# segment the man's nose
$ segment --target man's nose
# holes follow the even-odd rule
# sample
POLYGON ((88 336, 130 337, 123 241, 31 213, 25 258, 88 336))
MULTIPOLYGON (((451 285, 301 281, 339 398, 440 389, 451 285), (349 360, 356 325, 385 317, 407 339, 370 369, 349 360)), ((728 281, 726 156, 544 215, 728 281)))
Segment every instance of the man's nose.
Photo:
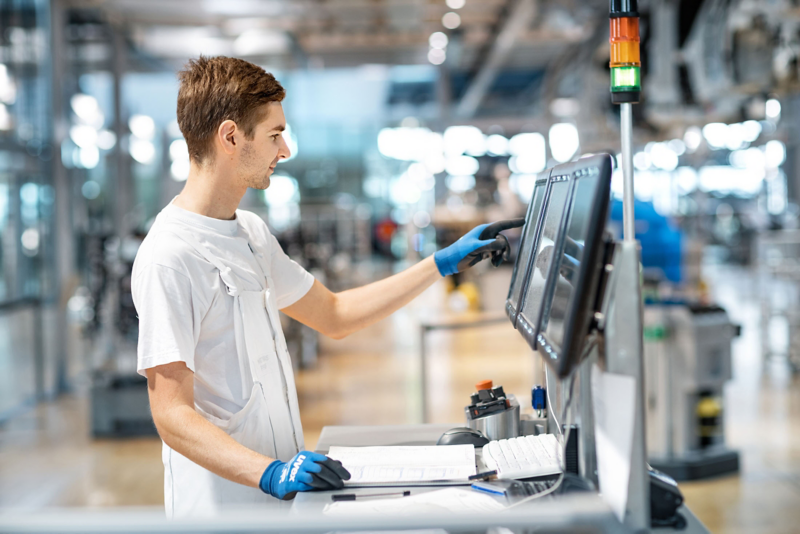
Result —
POLYGON ((279 148, 279 153, 278 155, 279 159, 286 159, 291 156, 291 152, 289 148, 285 138, 285 133, 281 137, 281 142, 279 148))

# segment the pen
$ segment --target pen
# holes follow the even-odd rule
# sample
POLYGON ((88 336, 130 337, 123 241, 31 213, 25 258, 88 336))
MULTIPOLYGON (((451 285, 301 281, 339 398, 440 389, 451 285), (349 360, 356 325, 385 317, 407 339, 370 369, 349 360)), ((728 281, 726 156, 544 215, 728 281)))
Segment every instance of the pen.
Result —
POLYGON ((484 480, 496 475, 497 475, 497 471, 495 470, 490 470, 492 471, 488 471, 474 475, 469 476, 467 480, 484 480))
POLYGON ((361 494, 357 495, 352 493, 344 494, 338 494, 332 495, 332 502, 363 500, 363 499, 374 498, 403 497, 411 495, 411 491, 407 490, 402 492, 383 493, 371 494, 361 494))

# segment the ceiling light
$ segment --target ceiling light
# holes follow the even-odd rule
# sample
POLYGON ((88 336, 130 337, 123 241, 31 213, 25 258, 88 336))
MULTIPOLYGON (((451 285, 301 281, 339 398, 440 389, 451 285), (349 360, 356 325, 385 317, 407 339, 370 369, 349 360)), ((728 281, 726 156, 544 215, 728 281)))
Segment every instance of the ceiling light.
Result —
MULTIPOLYGON (((443 136, 443 147, 445 155, 450 156, 457 156, 466 153, 470 155, 477 156, 485 154, 486 148, 486 144, 483 133, 476 126, 464 125, 462 126, 451 126, 446 129, 443 136)), ((453 174, 462 174, 460 173, 450 173, 453 174)))
POLYGON ((713 149, 720 149, 726 146, 728 138, 728 126, 723 123, 709 123, 702 128, 702 133, 709 145, 713 149))
POLYGON ((73 111, 82 121, 88 124, 93 124, 97 121, 97 116, 100 112, 99 106, 97 100, 92 96, 79 93, 72 96, 70 100, 70 104, 73 111))
POLYGON ((514 156, 509 159, 509 168, 514 173, 531 174, 540 172, 546 168, 546 158, 543 152, 539 154, 535 153, 526 154, 518 156, 514 156))
POLYGON ((153 119, 149 116, 137 114, 132 116, 129 120, 129 127, 133 135, 141 139, 149 140, 152 139, 155 133, 155 124, 153 119))
POLYGON ((130 146, 130 153, 134 160, 142 164, 147 164, 153 161, 155 154, 155 147, 150 141, 134 137, 131 139, 130 146))
POLYGON ((669 147, 676 155, 680 156, 684 155, 686 151, 686 145, 684 141, 680 139, 673 139, 668 142, 669 147))
POLYGON ((98 134, 97 130, 87 125, 75 125, 70 128, 69 137, 79 147, 84 148, 92 146, 96 146, 97 142, 98 134))
POLYGON ((509 145, 509 140, 502 135, 498 134, 492 134, 487 137, 486 143, 489 154, 495 156, 504 156, 508 155, 509 145))
POLYGON ((428 53, 428 60, 431 64, 435 65, 439 65, 443 64, 446 58, 446 54, 443 49, 435 48, 431 48, 428 53))
POLYGON ((688 151, 693 152, 697 150, 702 142, 703 137, 700 129, 696 126, 690 126, 685 132, 683 140, 688 151))
POLYGON ((297 180, 291 176, 275 174, 270 178, 270 185, 263 193, 265 201, 269 206, 273 207, 299 201, 299 189, 297 180))
POLYGON ((170 158, 173 160, 189 160, 188 146, 186 141, 183 139, 176 139, 170 143, 169 150, 170 158))
POLYGON ((771 99, 766 102, 766 117, 769 119, 778 119, 781 114, 781 106, 780 102, 776 99, 771 99))
POLYGON ((635 154, 633 158, 633 162, 636 169, 640 171, 645 171, 649 169, 652 163, 650 155, 647 153, 642 151, 635 154))
POLYGON ((96 140, 98 148, 105 150, 109 150, 113 148, 116 144, 117 139, 115 133, 109 130, 102 130, 97 133, 97 140, 96 140))
POLYGON ((92 169, 96 167, 99 163, 99 149, 95 146, 89 146, 80 148, 79 159, 82 167, 88 169, 92 169))
POLYGON ((429 45, 433 48, 439 49, 443 49, 447 46, 448 42, 448 38, 446 34, 442 32, 434 32, 429 38, 429 45))
POLYGON ((252 29, 244 32, 234 41, 233 48, 237 55, 277 54, 285 52, 289 49, 290 43, 289 39, 285 33, 279 31, 259 29, 252 29))
POLYGON ((186 181, 188 178, 190 170, 190 163, 188 159, 175 159, 170 166, 170 172, 173 180, 180 182, 186 181))
POLYGON ((579 134, 575 125, 568 123, 559 123, 553 125, 549 132, 549 142, 552 155, 558 162, 563 163, 571 160, 578 150, 580 145, 579 140, 579 134))
POLYGON ((453 12, 448 12, 443 16, 442 21, 443 26, 448 29, 452 30, 458 28, 461 24, 461 17, 457 13, 453 12))
POLYGON ((0 131, 12 130, 13 126, 13 120, 7 109, 5 105, 0 103, 0 131))
POLYGON ((16 97, 16 85, 13 79, 9 74, 6 65, 0 63, 0 102, 8 104, 14 104, 16 97))
POLYGON ((678 167, 679 161, 679 157, 671 148, 668 143, 656 143, 653 147, 650 153, 650 156, 652 163, 656 168, 667 171, 673 171, 678 167))
POLYGON ((744 130, 745 137, 745 141, 751 143, 756 141, 760 135, 762 131, 762 125, 757 121, 753 120, 749 120, 742 123, 744 130))
POLYGON ((539 133, 534 132, 532 133, 521 133, 514 136, 510 139, 508 149, 510 154, 514 156, 523 156, 533 153, 537 154, 541 157, 546 158, 546 152, 545 139, 543 135, 539 133))
POLYGON ((765 158, 765 162, 768 168, 772 168, 774 169, 780 167, 784 162, 786 158, 786 150, 783 142, 778 140, 772 140, 767 142, 764 148, 765 158))
POLYGON ((460 9, 465 6, 466 0, 446 0, 446 3, 449 8, 454 9, 460 9))
POLYGON ((480 165, 477 159, 470 156, 461 155, 461 156, 450 157, 445 160, 445 169, 449 175, 473 175, 478 172, 480 165))
POLYGON ((472 175, 448 175, 445 179, 445 184, 450 191, 454 193, 463 193, 474 188, 475 184, 475 177, 472 175))

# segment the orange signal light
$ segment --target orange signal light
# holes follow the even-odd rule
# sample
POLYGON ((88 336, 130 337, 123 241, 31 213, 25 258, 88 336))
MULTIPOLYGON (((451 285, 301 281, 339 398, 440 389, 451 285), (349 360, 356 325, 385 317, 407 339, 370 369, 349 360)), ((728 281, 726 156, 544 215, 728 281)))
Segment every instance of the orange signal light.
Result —
POLYGON ((639 21, 638 17, 615 17, 610 19, 610 33, 611 55, 610 67, 631 66, 641 66, 640 51, 639 21))

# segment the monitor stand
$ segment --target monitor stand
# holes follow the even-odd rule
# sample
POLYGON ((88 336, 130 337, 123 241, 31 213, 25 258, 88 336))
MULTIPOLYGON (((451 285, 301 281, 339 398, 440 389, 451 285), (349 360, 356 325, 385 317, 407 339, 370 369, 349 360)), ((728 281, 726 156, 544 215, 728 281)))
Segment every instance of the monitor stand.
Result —
MULTIPOLYGON (((598 456, 596 436, 601 421, 595 421, 595 410, 597 403, 607 399, 594 398, 593 383, 627 383, 632 391, 632 431, 621 437, 618 425, 605 425, 602 431, 607 435, 628 442, 630 453, 630 472, 625 499, 624 523, 635 532, 648 531, 650 527, 650 484, 646 458, 644 407, 642 313, 641 293, 639 289, 640 277, 639 246, 637 242, 620 241, 609 245, 613 248, 613 259, 607 268, 608 278, 604 291, 602 311, 596 318, 600 333, 591 335, 587 343, 587 355, 576 373, 571 406, 574 422, 579 428, 579 473, 599 486, 601 493, 605 493, 603 476, 598 476, 598 466, 605 459, 598 456)), ((553 406, 548 406, 548 427, 550 432, 559 433, 558 426, 566 425, 568 421, 561 421, 562 413, 568 394, 569 380, 560 381, 546 365, 546 377, 549 396, 553 406)))

